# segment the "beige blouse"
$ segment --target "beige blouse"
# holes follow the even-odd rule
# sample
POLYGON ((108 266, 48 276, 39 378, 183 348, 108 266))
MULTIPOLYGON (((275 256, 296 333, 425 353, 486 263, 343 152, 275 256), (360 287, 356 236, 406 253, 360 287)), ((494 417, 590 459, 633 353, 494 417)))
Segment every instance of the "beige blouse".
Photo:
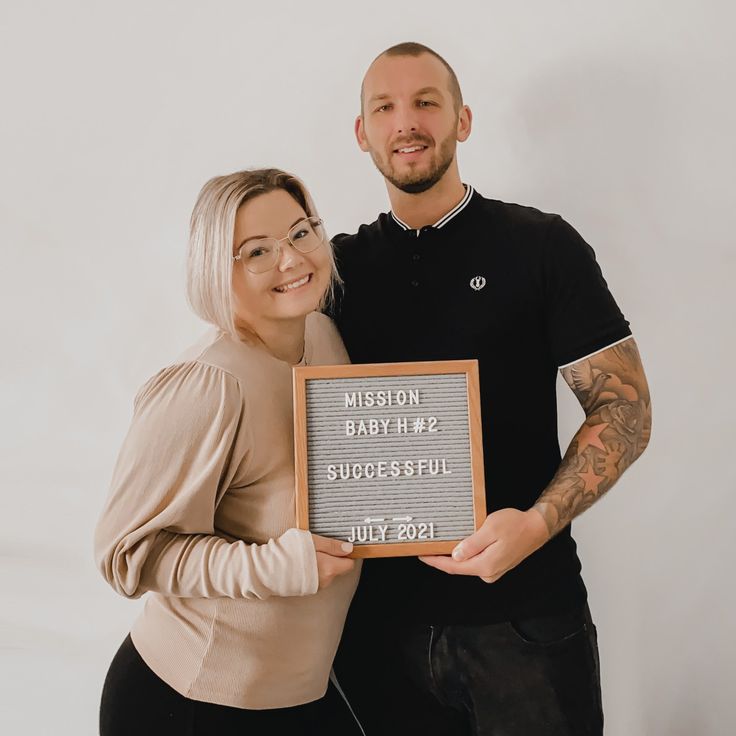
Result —
MULTIPOLYGON (((109 494, 96 530, 95 550, 98 566, 111 586, 124 597, 136 598, 148 592, 145 608, 130 632, 135 646, 149 667, 178 692, 192 699, 251 709, 293 706, 322 697, 348 608, 357 583, 360 565, 319 592, 315 550, 310 533, 295 528, 292 368, 263 350, 215 331, 149 380, 135 398, 132 423, 119 455, 109 494)), ((334 364, 349 362, 335 325, 323 314, 311 313, 306 320, 305 363, 334 364)))

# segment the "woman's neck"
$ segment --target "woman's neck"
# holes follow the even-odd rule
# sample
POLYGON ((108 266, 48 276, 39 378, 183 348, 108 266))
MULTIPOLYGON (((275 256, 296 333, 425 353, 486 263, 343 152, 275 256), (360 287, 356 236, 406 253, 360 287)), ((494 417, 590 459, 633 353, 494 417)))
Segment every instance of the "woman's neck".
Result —
POLYGON ((244 327, 250 333, 254 335, 267 351, 277 359, 293 365, 299 363, 304 354, 305 346, 305 331, 306 315, 289 320, 265 321, 256 325, 237 325, 244 327))

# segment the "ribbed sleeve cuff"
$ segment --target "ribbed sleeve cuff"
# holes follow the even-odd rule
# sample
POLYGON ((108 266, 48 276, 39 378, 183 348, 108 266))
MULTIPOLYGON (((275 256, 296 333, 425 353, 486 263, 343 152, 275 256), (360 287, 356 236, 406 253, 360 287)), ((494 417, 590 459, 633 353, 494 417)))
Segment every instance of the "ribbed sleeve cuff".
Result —
POLYGON ((268 543, 257 548, 260 558, 261 578, 273 595, 285 597, 310 595, 317 592, 319 583, 315 548, 311 534, 307 531, 293 528, 288 530, 277 539, 271 539, 268 543))

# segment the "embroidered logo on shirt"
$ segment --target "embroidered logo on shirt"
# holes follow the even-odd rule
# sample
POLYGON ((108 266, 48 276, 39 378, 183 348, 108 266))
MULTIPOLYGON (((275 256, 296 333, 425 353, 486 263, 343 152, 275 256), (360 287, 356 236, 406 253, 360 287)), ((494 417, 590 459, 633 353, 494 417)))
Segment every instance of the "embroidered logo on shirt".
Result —
POLYGON ((482 276, 477 276, 471 279, 470 283, 470 287, 477 291, 483 289, 486 284, 486 279, 482 276))

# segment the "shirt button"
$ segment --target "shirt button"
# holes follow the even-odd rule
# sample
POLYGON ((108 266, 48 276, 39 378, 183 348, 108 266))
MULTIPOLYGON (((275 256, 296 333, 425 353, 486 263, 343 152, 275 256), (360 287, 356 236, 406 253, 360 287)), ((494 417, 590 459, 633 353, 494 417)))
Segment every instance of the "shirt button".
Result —
POLYGON ((415 261, 415 262, 420 260, 420 254, 416 253, 415 252, 412 256, 412 260, 415 261))
POLYGON ((411 285, 414 287, 418 287, 419 285, 419 281, 415 279, 411 281, 411 285))

